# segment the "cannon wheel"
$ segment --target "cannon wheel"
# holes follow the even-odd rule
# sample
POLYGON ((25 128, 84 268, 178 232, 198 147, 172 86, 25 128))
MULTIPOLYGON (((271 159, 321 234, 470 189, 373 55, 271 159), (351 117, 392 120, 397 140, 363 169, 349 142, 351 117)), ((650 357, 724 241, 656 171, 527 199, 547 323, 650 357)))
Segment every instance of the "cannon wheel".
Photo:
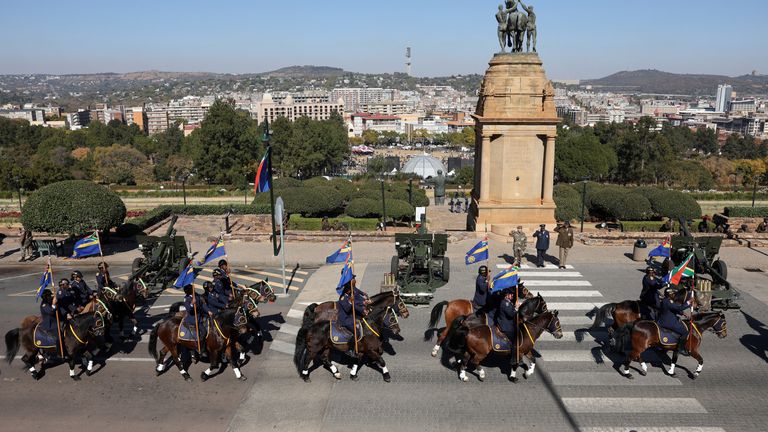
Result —
POLYGON ((393 256, 391 260, 391 272, 396 278, 399 272, 399 257, 397 256, 393 256))
POLYGON ((131 270, 132 268, 132 273, 134 273, 140 268, 143 266, 143 258, 138 257, 140 258, 135 258, 132 263, 131 270))
POLYGON ((728 271, 727 266, 725 262, 721 260, 717 260, 713 262, 712 268, 725 280, 727 280, 727 273, 728 271))
POLYGON ((442 277, 443 281, 447 282, 449 281, 450 273, 450 261, 448 257, 444 257, 443 259, 442 266, 442 277))

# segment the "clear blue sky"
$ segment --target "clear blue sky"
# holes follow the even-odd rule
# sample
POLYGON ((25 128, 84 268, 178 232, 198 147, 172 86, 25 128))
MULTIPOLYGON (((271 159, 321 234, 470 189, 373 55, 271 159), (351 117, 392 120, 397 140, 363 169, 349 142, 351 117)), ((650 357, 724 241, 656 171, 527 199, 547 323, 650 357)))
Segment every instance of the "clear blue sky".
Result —
MULTIPOLYGON (((413 74, 427 76, 483 72, 492 54, 498 50, 494 15, 501 0, 223 0, 213 1, 191 0, 90 0, 68 1, 39 0, 35 1, 4 1, 0 10, 0 73, 68 73, 123 72, 146 70, 230 72, 235 73, 261 72, 292 65, 328 65, 359 72, 390 72, 403 70, 405 46, 413 46, 413 74)), ((768 15, 768 0, 641 0, 532 0, 538 14, 539 50, 550 78, 596 78, 619 71, 650 68, 673 72, 739 75, 756 70, 768 74, 768 34, 765 20, 768 15)))

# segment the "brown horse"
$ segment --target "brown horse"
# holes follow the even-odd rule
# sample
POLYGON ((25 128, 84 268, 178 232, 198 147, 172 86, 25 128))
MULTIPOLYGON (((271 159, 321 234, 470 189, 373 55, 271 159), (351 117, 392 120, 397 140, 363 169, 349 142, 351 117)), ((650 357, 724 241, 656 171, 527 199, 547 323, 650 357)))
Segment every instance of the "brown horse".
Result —
MULTIPOLYGON (((452 325, 449 331, 448 342, 446 349, 453 352, 459 362, 459 379, 465 382, 469 380, 466 373, 467 366, 470 365, 477 370, 479 380, 483 381, 485 377, 485 370, 479 365, 493 350, 491 327, 484 325, 470 325, 460 316, 452 325)), ((516 349, 505 352, 496 352, 502 357, 512 357, 511 371, 509 377, 510 381, 517 382, 516 371, 519 365, 525 365, 523 358, 528 357, 530 365, 524 375, 525 379, 533 374, 536 366, 533 350, 536 341, 544 331, 551 333, 557 340, 563 337, 557 310, 545 312, 528 321, 521 322, 516 332, 516 349)))
MULTIPOLYGON (((634 378, 628 369, 632 361, 641 362, 640 374, 644 377, 647 373, 647 365, 641 358, 641 354, 651 347, 657 347, 669 351, 673 351, 673 356, 670 368, 667 372, 670 376, 675 376, 675 369, 678 358, 677 344, 673 345, 662 344, 660 337, 660 330, 658 324, 652 321, 639 321, 631 325, 624 326, 616 333, 617 347, 618 352, 624 352, 626 348, 630 348, 626 360, 619 368, 619 372, 624 376, 630 379, 634 378)), ((698 361, 698 367, 690 377, 696 380, 703 368, 703 358, 699 351, 703 338, 703 332, 710 329, 720 338, 725 338, 727 334, 727 326, 725 317, 722 312, 706 312, 692 315, 691 320, 683 320, 684 325, 689 328, 689 336, 686 342, 686 348, 692 357, 698 361)))
MULTIPOLYGON (((473 314, 474 308, 469 300, 459 299, 448 302, 444 301, 439 303, 434 306, 432 310, 429 324, 424 338, 425 342, 431 340, 434 334, 433 330, 435 330, 444 306, 448 306, 445 309, 445 321, 446 325, 440 333, 431 353, 432 357, 436 357, 443 343, 454 320, 461 316, 465 316, 470 320, 470 324, 483 324, 483 319, 473 314)), ((534 297, 525 287, 520 287, 519 294, 525 300, 519 309, 522 319, 526 320, 531 318, 535 315, 546 311, 546 303, 543 299, 540 294, 534 297)))
MULTIPOLYGON (((636 300, 626 300, 618 303, 608 303, 598 308, 593 309, 589 314, 595 316, 592 326, 593 330, 598 328, 606 322, 608 315, 612 317, 613 322, 608 330, 610 336, 618 329, 627 324, 633 323, 642 319, 640 302, 636 300)), ((673 301, 678 304, 684 304, 688 299, 692 301, 695 308, 695 299, 692 288, 688 288, 684 287, 677 290, 673 301)))
MULTIPOLYGON (((304 313, 302 326, 310 326, 314 323, 322 321, 328 321, 335 320, 337 315, 337 301, 327 301, 319 304, 313 303, 307 306, 304 313)), ((393 307, 397 307, 400 315, 407 319, 409 313, 405 304, 399 296, 395 297, 391 296, 383 296, 386 292, 373 295, 370 299, 372 304, 377 302, 381 299, 393 301, 387 305, 393 307), (399 299, 399 304, 394 304, 395 298, 399 299)))
POLYGON ((135 316, 135 309, 139 300, 148 298, 149 290, 140 280, 130 282, 124 283, 120 289, 117 289, 105 286, 100 298, 106 305, 113 315, 114 319, 107 323, 105 334, 108 342, 112 342, 111 333, 111 325, 113 321, 117 323, 120 331, 120 338, 126 338, 123 319, 128 318, 132 325, 130 336, 135 337, 138 332, 138 322, 135 316))
MULTIPOLYGON (((246 293, 241 299, 241 303, 235 308, 224 309, 214 317, 209 318, 209 328, 204 342, 210 361, 210 367, 201 374, 201 378, 204 382, 213 374, 212 370, 218 369, 220 365, 221 355, 223 351, 232 365, 235 376, 240 380, 246 379, 239 369, 239 362, 234 355, 237 337, 243 330, 249 316, 255 319, 260 315, 255 303, 251 302, 252 298, 246 293)), ((175 315, 171 317, 161 321, 155 326, 150 334, 148 350, 157 363, 156 370, 157 375, 161 374, 165 367, 165 354, 170 353, 172 361, 177 367, 185 380, 191 381, 191 377, 184 368, 181 362, 179 348, 183 347, 193 352, 198 352, 198 345, 196 341, 183 340, 179 338, 179 327, 183 317, 175 315), (158 338, 163 343, 163 347, 158 354, 157 348, 158 338)))
MULTIPOLYGON (((105 326, 104 316, 95 312, 90 312, 77 315, 64 325, 61 334, 63 341, 64 356, 69 365, 69 375, 74 380, 80 380, 80 376, 75 373, 75 364, 82 361, 84 355, 92 368, 92 355, 85 349, 103 335, 105 326)), ((19 327, 10 331, 5 335, 6 349, 6 361, 10 364, 14 359, 20 347, 24 348, 26 352, 22 359, 32 376, 36 380, 42 378, 46 365, 43 353, 53 357, 61 354, 61 348, 58 344, 53 347, 43 348, 35 346, 34 331, 41 319, 39 316, 29 316, 24 319, 19 327), (38 358, 43 360, 39 371, 35 368, 38 358)), ((86 375, 92 374, 90 368, 86 375)))
MULTIPOLYGON (((373 302, 369 314, 361 320, 363 334, 357 345, 358 350, 354 355, 355 362, 350 373, 350 378, 356 382, 358 369, 365 359, 378 365, 382 371, 384 382, 391 382, 391 377, 382 356, 383 352, 381 339, 382 330, 387 328, 397 335, 401 332, 396 316, 408 317, 409 313, 397 290, 382 293, 372 297, 373 302)), ((339 344, 330 339, 330 331, 331 321, 320 321, 301 328, 297 335, 294 362, 300 377, 306 382, 310 382, 310 363, 315 361, 319 355, 323 364, 333 375, 337 379, 341 379, 341 374, 329 358, 332 350, 344 353, 349 353, 355 349, 354 341, 339 344)))

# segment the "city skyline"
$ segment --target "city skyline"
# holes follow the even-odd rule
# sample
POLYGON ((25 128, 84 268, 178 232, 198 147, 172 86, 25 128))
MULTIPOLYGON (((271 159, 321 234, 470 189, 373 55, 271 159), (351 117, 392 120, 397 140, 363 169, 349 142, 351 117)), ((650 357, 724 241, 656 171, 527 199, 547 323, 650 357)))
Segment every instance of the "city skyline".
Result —
MULTIPOLYGON (((0 74, 50 73, 61 74, 156 70, 182 72, 259 73, 294 65, 333 66, 352 72, 381 73, 405 71, 405 47, 413 48, 413 74, 419 76, 442 76, 458 74, 482 73, 491 55, 498 50, 493 16, 498 2, 476 2, 423 0, 415 4, 396 0, 381 6, 344 0, 326 4, 301 0, 289 3, 256 4, 234 0, 223 7, 205 2, 152 2, 140 0, 127 7, 123 3, 83 2, 75 10, 65 3, 45 1, 33 4, 10 3, 0 19, 0 34, 5 40, 0 74), (372 27, 372 23, 381 23, 381 30, 372 27)), ((621 2, 602 0, 585 3, 542 1, 533 2, 538 16, 539 49, 549 75, 556 79, 580 79, 599 78, 622 70, 655 69, 677 73, 698 73, 736 76, 768 70, 768 58, 753 54, 765 51, 765 43, 759 34, 759 20, 768 10, 768 4, 757 2, 727 10, 729 22, 739 22, 738 36, 725 36, 715 28, 713 17, 721 2, 702 0, 693 7, 688 3, 651 0, 638 7, 621 2)))

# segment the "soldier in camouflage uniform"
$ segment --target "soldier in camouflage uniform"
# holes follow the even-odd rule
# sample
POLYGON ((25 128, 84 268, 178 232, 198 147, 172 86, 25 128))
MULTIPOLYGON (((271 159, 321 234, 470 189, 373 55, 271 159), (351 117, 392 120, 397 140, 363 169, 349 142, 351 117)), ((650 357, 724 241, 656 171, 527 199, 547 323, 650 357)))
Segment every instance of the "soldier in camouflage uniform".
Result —
POLYGON ((514 265, 518 267, 522 265, 522 258, 527 246, 527 236, 523 231, 522 226, 518 226, 516 231, 510 232, 510 236, 513 237, 513 250, 515 262, 514 265))

